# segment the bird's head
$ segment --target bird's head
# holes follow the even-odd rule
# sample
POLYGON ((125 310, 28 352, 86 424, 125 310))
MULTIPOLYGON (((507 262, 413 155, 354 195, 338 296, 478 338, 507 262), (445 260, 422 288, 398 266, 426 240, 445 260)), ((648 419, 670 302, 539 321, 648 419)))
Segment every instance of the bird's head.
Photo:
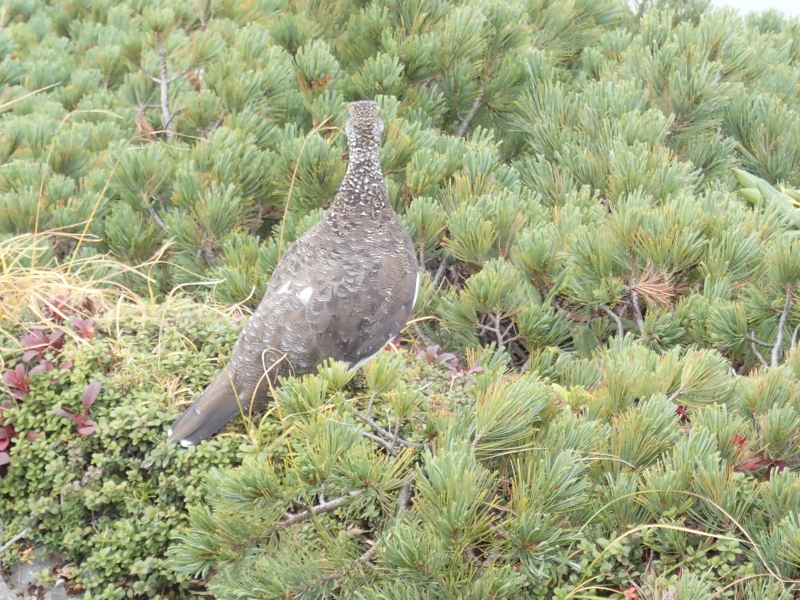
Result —
POLYGON ((377 151, 380 145, 380 140, 383 129, 383 125, 378 104, 373 101, 357 101, 349 104, 349 116, 345 129, 348 140, 348 146, 351 154, 362 152, 372 153, 377 151))

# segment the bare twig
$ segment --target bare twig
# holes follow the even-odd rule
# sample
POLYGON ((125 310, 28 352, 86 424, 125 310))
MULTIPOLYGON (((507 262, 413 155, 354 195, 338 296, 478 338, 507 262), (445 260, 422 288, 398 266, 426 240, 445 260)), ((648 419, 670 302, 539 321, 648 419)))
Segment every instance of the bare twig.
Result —
POLYGON ((147 208, 149 213, 160 227, 166 232, 167 228, 165 223, 162 218, 158 215, 154 208, 149 204, 148 204, 147 208))
POLYGON ((624 329, 621 318, 617 314, 604 304, 600 305, 604 312, 615 321, 617 328, 617 336, 621 344, 624 337, 624 329))
POLYGON ((467 115, 463 118, 459 127, 455 135, 455 137, 459 138, 464 136, 471 122, 483 104, 483 89, 480 94, 475 100, 467 115))
POLYGON ((476 432, 475 438, 471 444, 471 448, 475 449, 477 448, 481 440, 482 440, 483 432, 476 432))
POLYGON ((4 544, 0 549, 0 554, 6 551, 15 543, 26 536, 30 530, 30 527, 26 527, 18 534, 13 537, 4 544))
POLYGON ((439 289, 439 286, 443 278, 448 265, 449 259, 449 254, 445 253, 445 254, 436 272, 432 281, 432 285, 434 289, 439 289))
POLYGON ((518 335, 507 337, 513 329, 514 325, 513 321, 503 330, 502 324, 501 322, 503 317, 497 312, 493 312, 486 315, 486 319, 490 320, 491 324, 481 323, 477 324, 481 331, 487 331, 494 334, 496 339, 496 343, 498 347, 503 347, 519 339, 518 335))
POLYGON ((356 559, 341 569, 314 579, 307 583, 293 589, 294 594, 290 597, 295 597, 295 595, 301 592, 306 591, 315 586, 339 579, 344 576, 347 572, 360 565, 365 564, 370 562, 382 545, 382 541, 378 540, 372 546, 372 547, 356 559))
POLYGON ((673 394, 669 395, 671 396, 667 399, 672 402, 676 401, 680 396, 682 396, 686 389, 682 388, 677 389, 673 394))
POLYGON ((772 349, 775 345, 768 343, 764 342, 755 337, 754 332, 751 332, 751 334, 744 337, 753 344, 764 347, 772 349))
POLYGON ((168 86, 170 82, 168 75, 167 60, 167 54, 161 42, 160 37, 156 36, 156 51, 159 57, 160 67, 160 78, 156 81, 160 86, 160 93, 162 116, 165 131, 168 139, 171 139, 174 135, 174 128, 172 124, 172 116, 169 109, 168 86))
POLYGON ((161 80, 151 74, 140 65, 139 64, 139 69, 144 75, 155 83, 160 84, 161 80))
POLYGON ((168 79, 167 82, 168 84, 173 82, 179 79, 187 74, 191 69, 192 68, 186 68, 180 73, 168 79))
POLYGON ((211 125, 208 129, 202 132, 204 137, 208 138, 214 131, 220 127, 224 120, 224 115, 216 119, 211 125))
POLYGON ((362 494, 366 490, 361 489, 348 492, 346 495, 329 501, 321 503, 302 512, 292 515, 275 525, 275 530, 281 529, 298 524, 313 516, 334 511, 347 503, 354 498, 362 494))
POLYGON ((355 411, 355 416, 371 427, 375 431, 387 441, 392 442, 397 445, 412 448, 421 448, 423 444, 408 441, 398 436, 393 435, 392 433, 381 426, 370 417, 359 411, 355 411))
POLYGON ((403 423, 402 419, 398 419, 392 436, 392 448, 394 451, 395 445, 394 441, 399 439, 399 435, 400 429, 403 423))
POLYGON ((635 289, 631 288, 630 292, 634 313, 635 319, 638 327, 640 331, 640 335, 645 338, 645 325, 639 301, 639 295, 635 289))
POLYGON ((790 351, 794 352, 797 348, 798 337, 798 333, 800 330, 800 324, 798 324, 794 329, 791 341, 790 351))
POLYGON ((407 475, 401 486, 398 497, 398 509, 397 514, 399 516, 408 509, 408 506, 410 502, 411 494, 411 488, 416 474, 413 471, 407 475))
POLYGON ((373 441, 381 446, 391 455, 395 454, 394 444, 377 435, 367 432, 361 432, 362 436, 373 441))
MULTIPOLYGON (((768 367, 769 365, 762 354, 758 350, 754 341, 749 338, 750 340, 752 350, 754 354, 758 359, 763 366, 768 367)), ((754 332, 751 332, 751 338, 754 338, 754 332)))
POLYGON ((774 344, 771 355, 771 367, 777 367, 783 352, 783 348, 784 332, 787 319, 793 303, 793 286, 787 285, 785 290, 786 294, 784 307, 779 319, 775 344, 774 344))

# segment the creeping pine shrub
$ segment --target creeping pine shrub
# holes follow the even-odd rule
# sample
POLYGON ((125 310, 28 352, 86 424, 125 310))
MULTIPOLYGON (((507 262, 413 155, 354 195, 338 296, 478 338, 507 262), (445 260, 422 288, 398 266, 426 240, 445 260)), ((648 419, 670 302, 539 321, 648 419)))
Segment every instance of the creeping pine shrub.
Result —
POLYGON ((199 447, 186 449, 165 445, 165 432, 178 412, 168 404, 174 399, 190 400, 215 373, 217 353, 226 351, 237 335, 237 326, 201 308, 168 313, 162 308, 128 308, 114 321, 75 319, 20 334, 22 348, 16 354, 4 352, 6 401, 2 414, 7 458, 0 480, 0 510, 5 540, 28 528, 26 543, 13 545, 2 558, 7 566, 23 559, 29 546, 42 546, 61 554, 72 589, 84 589, 87 598, 112 600, 128 597, 167 598, 183 596, 191 581, 165 566, 165 559, 175 529, 185 521, 185 503, 199 501, 204 480, 211 467, 236 466, 248 448, 239 438, 223 436, 199 447), (61 333, 55 346, 49 343, 54 331, 61 333))

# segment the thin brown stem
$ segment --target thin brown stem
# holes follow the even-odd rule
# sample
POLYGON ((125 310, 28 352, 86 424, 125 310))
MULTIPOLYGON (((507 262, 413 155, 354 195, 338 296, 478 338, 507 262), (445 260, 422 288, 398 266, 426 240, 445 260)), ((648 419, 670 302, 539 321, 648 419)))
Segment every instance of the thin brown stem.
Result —
POLYGON ((460 125, 455 135, 455 137, 459 138, 464 136, 471 122, 483 104, 483 89, 480 94, 475 100, 469 111, 461 121, 460 125))

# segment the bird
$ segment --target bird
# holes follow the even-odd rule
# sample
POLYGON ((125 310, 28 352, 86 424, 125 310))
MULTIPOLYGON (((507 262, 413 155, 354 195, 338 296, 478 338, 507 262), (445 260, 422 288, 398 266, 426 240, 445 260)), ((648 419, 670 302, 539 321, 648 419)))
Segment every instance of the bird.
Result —
POLYGON ((379 160, 383 124, 378 103, 367 100, 350 102, 345 130, 348 148, 348 167, 339 188, 323 218, 291 245, 274 269, 261 302, 244 327, 224 368, 169 429, 167 442, 189 447, 215 434, 237 414, 267 405, 270 388, 279 376, 308 374, 327 359, 345 362, 352 371, 360 368, 400 333, 410 317, 419 289, 419 270, 414 246, 391 204, 379 160))

